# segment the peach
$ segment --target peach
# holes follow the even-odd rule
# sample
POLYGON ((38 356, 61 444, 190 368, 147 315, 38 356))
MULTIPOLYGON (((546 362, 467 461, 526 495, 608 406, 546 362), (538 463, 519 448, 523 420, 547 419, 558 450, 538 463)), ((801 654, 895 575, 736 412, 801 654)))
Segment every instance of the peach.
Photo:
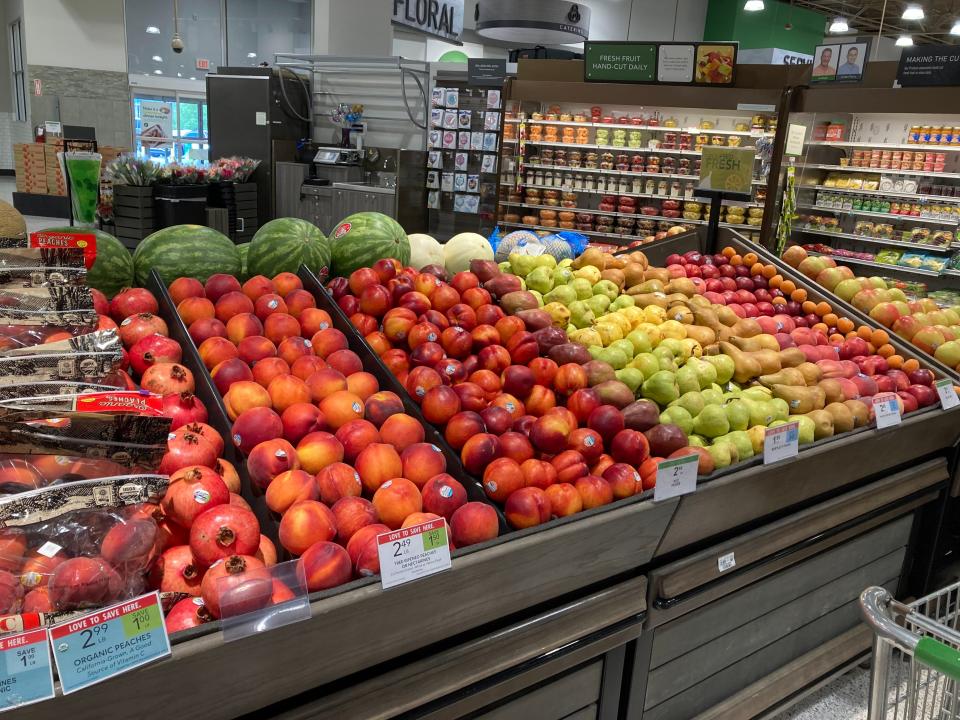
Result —
POLYGON ((374 493, 388 480, 402 476, 403 467, 400 455, 394 447, 386 443, 374 443, 361 450, 353 464, 359 474, 364 488, 370 494, 374 493))
POLYGON ((527 414, 525 404, 516 397, 506 392, 500 392, 490 401, 490 407, 497 408, 502 408, 508 412, 510 416, 510 423, 527 414))
POLYGON ((488 541, 496 538, 499 533, 499 523, 496 510, 487 504, 479 502, 467 502, 456 510, 450 519, 450 528, 453 539, 457 547, 463 547, 488 541))
POLYGON ((311 393, 312 402, 319 403, 327 397, 339 391, 346 391, 348 387, 346 379, 340 372, 331 368, 322 368, 309 376, 306 380, 307 385, 311 393))
POLYGON ((441 336, 441 331, 437 326, 429 322, 420 321, 411 328, 407 338, 407 346, 412 350, 421 345, 427 343, 438 343, 441 336))
POLYGON ((512 358, 508 350, 502 346, 498 345, 494 345, 484 348, 477 353, 478 362, 480 367, 490 371, 499 377, 506 368, 512 363, 512 358))
POLYGON ((614 499, 623 499, 642 492, 642 478, 635 468, 625 463, 614 463, 605 469, 602 476, 611 485, 614 499))
POLYGON ((597 475, 603 478, 605 471, 612 465, 616 463, 609 454, 603 453, 591 463, 594 463, 589 466, 590 470, 589 474, 597 475))
POLYGON ((238 352, 236 346, 224 337, 214 336, 205 340, 199 345, 198 350, 201 359, 208 370, 212 370, 215 366, 224 361, 238 357, 238 352))
POLYGON ((439 312, 446 313, 460 303, 461 297, 459 293, 453 288, 445 283, 441 283, 430 297, 433 308, 439 312))
POLYGON ((546 522, 550 519, 552 511, 551 502, 544 491, 536 487, 522 487, 514 492, 506 499, 505 508, 505 515, 508 523, 516 529, 522 529, 532 527, 546 522))
POLYGON ((534 449, 527 436, 522 433, 511 431, 507 431, 500 435, 500 447, 502 456, 514 460, 517 464, 521 464, 534 457, 534 449))
POLYGON ((290 367, 284 359, 277 357, 268 357, 255 363, 253 367, 253 378, 255 382, 265 389, 268 388, 272 381, 281 376, 289 375, 290 367))
POLYGON ((410 351, 410 360, 413 366, 426 366, 434 368, 444 359, 445 355, 443 348, 438 343, 430 342, 425 342, 410 351))
POLYGON ((331 508, 336 521, 337 539, 341 544, 346 545, 354 534, 361 528, 378 522, 377 512, 372 503, 362 497, 346 496, 336 501, 331 508))
POLYGON ((618 433, 624 429, 625 425, 625 419, 623 413, 617 408, 612 405, 601 405, 590 412, 587 422, 589 428, 596 430, 607 444, 611 443, 618 433))
POLYGON ((366 335, 364 339, 378 357, 382 355, 387 351, 391 349, 392 345, 385 335, 382 332, 376 331, 366 335))
POLYGON ((319 406, 328 424, 332 429, 336 430, 351 420, 362 418, 364 413, 364 404, 360 397, 346 390, 339 390, 325 397, 319 402, 319 406))
POLYGON ((264 335, 277 345, 289 338, 300 338, 301 330, 299 322, 291 315, 284 313, 275 313, 266 317, 264 321, 264 335))
POLYGON ((274 408, 281 413, 289 407, 298 403, 306 403, 311 401, 311 393, 306 383, 302 380, 292 375, 281 375, 272 380, 267 389, 274 408))
POLYGON ((269 357, 275 357, 277 353, 276 347, 272 341, 263 336, 248 336, 241 340, 237 346, 239 358, 249 365, 269 357))
POLYGON ((388 418, 393 415, 404 413, 404 406, 402 401, 398 395, 390 391, 379 391, 370 396, 365 399, 365 418, 371 422, 377 427, 381 427, 388 418))
POLYGON ((273 282, 268 278, 262 275, 256 275, 248 280, 242 285, 241 290, 250 300, 255 302, 260 297, 267 294, 276 293, 276 288, 273 282))
POLYGON ((215 302, 226 293, 234 291, 241 291, 241 285, 239 281, 231 275, 223 274, 214 274, 209 277, 204 286, 205 296, 215 302))
POLYGON ((335 436, 327 432, 317 431, 308 434, 300 439, 296 447, 296 453, 300 466, 307 472, 315 475, 328 465, 342 461, 344 457, 344 447, 335 436))
POLYGON ((382 523, 365 526, 356 532, 351 538, 347 545, 347 553, 352 562, 357 575, 364 577, 379 574, 380 570, 377 536, 381 534, 390 532, 390 528, 382 523))
POLYGON ((414 483, 404 477, 395 477, 381 484, 373 496, 373 505, 382 523, 393 529, 399 529, 408 515, 422 510, 422 500, 419 489, 414 483))
POLYGON ((214 318, 199 320, 189 326, 188 332, 195 345, 200 345, 206 340, 212 337, 218 337, 227 338, 227 333, 226 326, 220 321, 214 318))
POLYGON ((18 572, 23 564, 27 546, 27 535, 23 530, 12 528, 0 530, 0 569, 9 572, 18 572))
POLYGON ((470 411, 461 411, 448 420, 444 433, 444 438, 453 449, 461 450, 468 440, 476 434, 485 432, 486 428, 483 419, 478 413, 470 411))
POLYGON ((392 300, 390 291, 384 286, 380 284, 366 286, 359 295, 359 307, 362 313, 377 317, 382 317, 392 306, 392 300))
POLYGON ((359 296, 363 288, 371 284, 378 284, 380 281, 380 277, 374 269, 365 267, 356 270, 351 273, 348 279, 348 284, 350 291, 353 295, 359 296))
POLYGON ((468 439, 461 450, 461 459, 466 470, 473 474, 478 474, 499 456, 500 452, 499 438, 489 433, 480 433, 468 439))
POLYGON ((610 453, 615 461, 625 463, 636 468, 650 456, 650 449, 649 442, 644 434, 636 430, 624 429, 616 434, 610 444, 610 453))
POLYGON ((580 512, 583 508, 582 499, 577 489, 574 485, 567 483, 555 483, 546 488, 545 493, 550 503, 552 516, 561 517, 565 517, 580 512))
POLYGON ((574 485, 581 498, 583 508, 587 510, 607 504, 611 503, 614 499, 613 490, 609 482, 599 477, 591 475, 587 475, 579 478, 575 481, 574 485))
POLYGON ((312 309, 316 308, 316 300, 310 292, 302 289, 295 289, 284 295, 284 300, 287 305, 289 314, 299 319, 303 312, 308 309, 312 309))
POLYGON ((422 402, 428 390, 443 384, 441 376, 431 367, 419 366, 421 367, 414 367, 410 372, 404 384, 405 388, 413 399, 418 403, 422 402))
POLYGON ((410 364, 409 357, 404 350, 398 348, 388 350, 379 357, 384 365, 395 377, 399 378, 406 375, 410 368, 410 364))
POLYGON ((269 567, 277 564, 277 551, 273 541, 261 533, 259 547, 255 555, 265 566, 269 567))
POLYGON ((574 415, 580 424, 586 424, 593 410, 601 406, 601 402, 598 393, 592 388, 585 388, 574 391, 567 400, 566 406, 574 415))
POLYGON ((360 397, 366 403, 369 397, 377 393, 379 389, 379 384, 375 376, 367 372, 355 372, 347 376, 347 389, 351 392, 360 397))
POLYGON ((529 361, 528 366, 534 374, 535 383, 548 388, 553 387, 554 379, 558 370, 558 364, 550 358, 539 357, 529 361))
POLYGON ((189 297, 205 297, 205 291, 202 283, 194 278, 186 277, 181 277, 174 280, 168 287, 168 291, 174 304, 178 305, 185 299, 189 297))
POLYGON ((297 377, 305 381, 314 373, 327 367, 325 361, 318 357, 312 354, 296 358, 290 365, 290 372, 297 377))
POLYGON ((216 313, 214 303, 208 299, 201 297, 189 297, 180 302, 176 307, 177 312, 184 324, 188 326, 200 319, 205 319, 214 318, 216 313))
POLYGON ((328 327, 317 332, 311 337, 314 353, 324 359, 335 351, 347 349, 348 345, 347 339, 343 332, 333 327, 328 327))
POLYGON ((282 514, 293 504, 302 500, 318 500, 320 496, 316 481, 313 476, 302 470, 292 470, 280 474, 275 477, 266 490, 265 499, 267 506, 274 512, 282 514))
POLYGON ((472 373, 469 378, 469 382, 476 384, 487 394, 488 398, 492 398, 501 391, 501 380, 498 374, 486 369, 481 369, 472 373))
POLYGON ((284 514, 279 525, 278 538, 282 546, 294 555, 301 555, 314 543, 333 540, 336 535, 336 519, 331 509, 317 500, 303 500, 290 506, 284 514))
POLYGON ((344 456, 347 462, 353 462, 361 451, 370 444, 382 442, 380 434, 375 426, 367 420, 355 419, 344 424, 337 430, 335 436, 343 446, 344 456))
POLYGON ((254 312, 254 303, 241 292, 234 291, 227 293, 219 298, 215 303, 215 315, 217 319, 226 324, 235 316, 254 312))
POLYGON ((407 447, 401 454, 401 459, 403 471, 402 476, 414 483, 418 488, 422 488, 428 480, 446 471, 446 458, 438 447, 430 443, 416 443, 407 447))
POLYGON ((401 528, 407 528, 426 523, 442 519, 440 516, 429 512, 414 512, 407 516, 402 525, 401 528))
POLYGON ((482 306, 490 304, 492 299, 490 294, 487 290, 480 288, 469 288, 461 296, 462 301, 469 306, 476 312, 482 306))
POLYGON ((398 307, 409 309, 417 316, 421 315, 432 308, 429 297, 423 293, 418 291, 411 291, 404 294, 399 300, 398 307))
POLYGON ((462 359, 468 356, 471 352, 473 345, 473 340, 472 333, 458 326, 452 326, 442 330, 440 338, 440 343, 448 356, 454 358, 462 359))
POLYGON ((417 323, 417 316, 413 312, 403 308, 395 308, 395 310, 402 310, 403 314, 398 313, 393 315, 394 310, 389 311, 384 317, 382 325, 382 332, 390 343, 405 343, 409 334, 417 323))
POLYGON ((424 395, 421 405, 424 417, 427 421, 441 426, 446 423, 462 409, 460 399, 456 392, 449 386, 441 385, 432 388, 424 395))
POLYGON ((462 484, 447 473, 440 473, 427 481, 421 488, 422 504, 425 511, 439 515, 449 520, 454 512, 469 500, 466 491, 462 484))
POLYGON ((272 439, 260 443, 251 450, 247 460, 247 468, 251 481, 255 487, 264 490, 268 487, 273 478, 283 472, 300 468, 300 463, 295 448, 287 441, 283 439, 272 439))
POLYGON ((525 478, 520 466, 516 461, 508 458, 496 458, 485 468, 483 476, 483 487, 485 492, 490 499, 502 503, 514 492, 525 486, 525 478))
POLYGON ((393 446, 397 452, 401 452, 413 444, 423 442, 425 437, 425 431, 421 423, 409 415, 404 413, 392 415, 385 420, 379 429, 383 442, 393 446))
POLYGON ((578 478, 589 474, 588 467, 579 452, 572 450, 567 450, 552 458, 550 462, 557 474, 557 482, 573 482, 578 478))
POLYGON ((351 350, 347 349, 335 351, 326 356, 325 359, 329 366, 341 372, 345 377, 362 371, 363 365, 358 355, 351 350))
POLYGON ((521 463, 520 467, 524 477, 525 486, 546 489, 556 483, 558 475, 556 470, 551 463, 537 459, 529 459, 521 463))
MULTIPOLYGON (((303 310, 298 317, 304 337, 312 337, 318 332, 327 328, 332 327, 332 320, 329 314, 324 310, 310 307, 303 310)), ((288 308, 291 308, 291 314, 295 314, 288 302, 288 308)))
POLYGON ((230 419, 235 421, 239 416, 248 410, 257 407, 272 407, 271 397, 265 388, 253 381, 240 381, 232 384, 225 396, 225 400, 228 404, 230 419))
POLYGON ((275 293, 268 293, 258 297, 254 303, 254 312, 264 323, 270 315, 279 313, 288 314, 288 309, 286 304, 282 297, 275 293))
POLYGON ((581 365, 574 363, 567 363, 558 367, 553 383, 555 391, 563 395, 568 396, 577 390, 588 387, 588 377, 586 372, 581 365))
POLYGON ((526 413, 539 417, 545 414, 556 407, 556 396, 553 391, 541 385, 535 385, 525 400, 524 404, 526 409, 526 413))
POLYGON ((567 446, 567 439, 572 430, 566 419, 558 414, 548 414, 539 418, 534 422, 530 432, 530 440, 538 450, 548 453, 561 453, 567 446))
POLYGON ((280 295, 284 297, 294 291, 303 289, 303 284, 298 275, 292 272, 281 272, 273 278, 273 283, 276 288, 276 292, 280 295))
POLYGON ((570 434, 567 439, 567 447, 580 453, 588 464, 598 459, 603 452, 603 440, 599 433, 589 428, 576 428, 570 434))
POLYGON ((299 336, 291 336, 281 340, 277 346, 277 353, 279 357, 283 359, 292 367, 295 362, 299 359, 307 358, 312 361, 324 362, 313 354, 312 347, 309 341, 299 336))
POLYGON ((319 489, 320 499, 325 503, 332 505, 342 498, 347 497, 360 497, 363 488, 360 476, 354 468, 342 462, 337 462, 324 467, 316 476, 316 482, 319 489))
POLYGON ((352 577, 352 567, 349 556, 344 548, 335 543, 325 541, 316 543, 307 548, 298 561, 298 565, 306 579, 307 591, 314 592, 336 587, 350 581, 352 577))
POLYGON ((454 389, 461 401, 461 409, 464 411, 470 411, 478 413, 487 407, 488 402, 487 395, 482 386, 470 381, 466 381, 454 385, 454 389))
MULTIPOLYGON (((500 335, 495 328, 489 325, 481 324, 469 330, 472 342, 472 351, 477 352, 489 346, 499 345, 501 341, 500 335)), ((465 332, 467 329, 459 328, 465 332)), ((455 325, 451 327, 460 327, 455 325)))
POLYGON ((251 313, 242 313, 231 318, 225 323, 226 337, 235 344, 238 344, 243 338, 251 336, 259 336, 263 334, 263 326, 260 320, 256 316, 251 313))
POLYGON ((231 429, 231 435, 234 445, 245 454, 249 454, 255 447, 266 441, 281 438, 284 434, 284 425, 279 415, 269 407, 256 407, 248 410, 238 416, 231 429))
POLYGON ((496 326, 497 321, 506 316, 502 308, 492 303, 479 306, 476 310, 477 320, 480 323, 496 326))

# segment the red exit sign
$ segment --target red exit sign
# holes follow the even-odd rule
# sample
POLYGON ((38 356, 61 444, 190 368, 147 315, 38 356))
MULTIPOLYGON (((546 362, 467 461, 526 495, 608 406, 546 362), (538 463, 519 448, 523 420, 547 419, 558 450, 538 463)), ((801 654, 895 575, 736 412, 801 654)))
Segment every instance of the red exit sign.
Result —
POLYGON ((208 59, 204 59, 198 58, 196 61, 196 70, 209 70, 210 66, 210 63, 208 59))

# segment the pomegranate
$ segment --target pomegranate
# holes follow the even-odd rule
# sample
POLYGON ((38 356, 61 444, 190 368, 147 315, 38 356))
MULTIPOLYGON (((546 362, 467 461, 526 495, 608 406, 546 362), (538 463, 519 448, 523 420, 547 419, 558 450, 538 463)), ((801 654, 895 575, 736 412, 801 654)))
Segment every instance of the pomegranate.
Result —
POLYGON ((205 567, 209 567, 218 560, 234 554, 254 555, 260 546, 260 529, 256 516, 250 511, 234 505, 219 505, 196 517, 191 528, 190 537, 190 547, 197 561, 205 567))
POLYGON ((129 370, 130 366, 130 355, 126 348, 121 347, 121 352, 122 358, 118 369, 125 371, 129 370))
POLYGON ((54 571, 50 579, 48 586, 51 601, 57 610, 71 610, 98 607, 102 606, 117 598, 123 590, 123 581, 116 571, 104 560, 98 557, 78 557, 64 561, 54 571))
POLYGON ((179 436, 187 433, 191 433, 199 436, 212 445, 218 458, 224 452, 224 442, 222 437, 218 431, 203 421, 190 423, 180 428, 171 434, 179 436))
POLYGON ((199 465, 206 467, 212 467, 218 458, 213 445, 199 436, 189 432, 179 435, 175 431, 168 441, 168 451, 162 459, 158 471, 162 474, 170 475, 182 468, 199 465))
POLYGON ((122 291, 115 296, 110 303, 110 315, 118 322, 132 315, 140 313, 146 313, 157 314, 159 307, 158 302, 149 290, 142 288, 131 288, 122 291))
POLYGON ((133 521, 116 523, 106 534, 101 544, 101 556, 124 575, 146 569, 156 552, 158 533, 157 524, 152 519, 139 519, 133 521))
POLYGON ((195 382, 192 372, 184 366, 178 363, 160 362, 150 366, 143 375, 141 379, 141 386, 145 389, 160 395, 167 395, 173 393, 195 392, 195 382))
POLYGON ((127 317, 119 324, 119 336, 125 347, 131 348, 142 339, 153 334, 168 336, 169 330, 165 321, 158 316, 150 313, 141 313, 127 317))
POLYGON ((7 571, 0 571, 0 613, 14 613, 19 612, 22 604, 24 594, 24 590, 19 581, 17 576, 7 571))
POLYGON ((55 611, 48 589, 45 587, 38 587, 28 592, 24 597, 22 607, 22 612, 27 613, 50 613, 55 611))
POLYGON ((185 528, 189 528, 199 514, 213 507, 229 502, 229 490, 219 475, 209 467, 191 466, 179 470, 171 476, 169 488, 160 503, 165 515, 185 528))
POLYGON ((207 611, 203 598, 197 597, 181 599, 171 609, 164 620, 168 634, 189 629, 211 621, 215 618, 207 611))
POLYGON ((164 592, 174 592, 198 596, 204 571, 197 563, 188 545, 180 545, 168 549, 159 556, 150 571, 150 586, 154 589, 164 592))
POLYGON ((269 604, 273 594, 273 582, 269 572, 262 562, 253 556, 245 555, 229 555, 208 570, 201 585, 201 595, 208 611, 215 617, 220 618, 224 609, 230 617, 259 609, 269 604))
POLYGON ((99 315, 109 315, 110 311, 110 302, 102 291, 91 287, 90 290, 93 300, 95 312, 99 315))
POLYGON ((157 363, 180 363, 182 356, 182 348, 178 342, 161 334, 151 334, 141 339, 130 348, 129 355, 130 365, 138 376, 142 376, 149 367, 157 363))
POLYGON ((208 418, 208 413, 206 407, 198 397, 189 392, 168 394, 163 399, 163 415, 171 419, 171 430, 176 430, 185 425, 195 422, 205 422, 208 418))

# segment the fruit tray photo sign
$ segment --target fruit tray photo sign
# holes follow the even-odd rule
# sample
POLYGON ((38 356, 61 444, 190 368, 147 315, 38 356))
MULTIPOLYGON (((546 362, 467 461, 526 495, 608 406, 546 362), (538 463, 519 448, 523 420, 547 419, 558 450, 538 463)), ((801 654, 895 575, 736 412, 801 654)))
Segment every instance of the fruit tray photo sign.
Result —
POLYGON ((683 85, 725 85, 730 86, 734 85, 738 42, 708 43, 684 43, 674 42, 656 43, 587 41, 584 46, 584 79, 588 82, 604 82, 683 85))

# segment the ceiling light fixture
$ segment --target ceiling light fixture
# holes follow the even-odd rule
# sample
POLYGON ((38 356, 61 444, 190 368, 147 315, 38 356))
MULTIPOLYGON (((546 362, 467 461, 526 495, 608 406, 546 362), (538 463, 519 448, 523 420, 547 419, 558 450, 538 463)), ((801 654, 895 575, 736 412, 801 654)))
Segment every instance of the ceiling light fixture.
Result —
POLYGON ((914 43, 912 37, 908 35, 901 35, 896 39, 895 45, 899 47, 908 47, 913 46, 914 43))
POLYGON ((837 17, 832 22, 829 28, 829 33, 845 33, 849 31, 849 26, 844 17, 837 17))
POLYGON ((910 4, 905 8, 901 17, 905 20, 924 20, 924 11, 922 7, 916 4, 910 4))
POLYGON ((743 10, 750 12, 754 12, 761 11, 765 9, 764 0, 746 0, 743 10))
POLYGON ((952 35, 960 35, 960 20, 957 20, 952 27, 950 31, 951 36, 952 35))
POLYGON ((247 54, 247 58, 256 58, 257 56, 258 55, 254 52, 248 52, 247 54))
POLYGON ((161 62, 163 61, 162 57, 158 55, 155 55, 151 57, 154 62, 161 62))
POLYGON ((154 69, 154 74, 158 75, 162 75, 163 73, 163 71, 159 69, 155 70, 154 69))
POLYGON ((154 26, 147 26, 145 32, 148 34, 160 34, 160 31, 158 27, 154 26))

